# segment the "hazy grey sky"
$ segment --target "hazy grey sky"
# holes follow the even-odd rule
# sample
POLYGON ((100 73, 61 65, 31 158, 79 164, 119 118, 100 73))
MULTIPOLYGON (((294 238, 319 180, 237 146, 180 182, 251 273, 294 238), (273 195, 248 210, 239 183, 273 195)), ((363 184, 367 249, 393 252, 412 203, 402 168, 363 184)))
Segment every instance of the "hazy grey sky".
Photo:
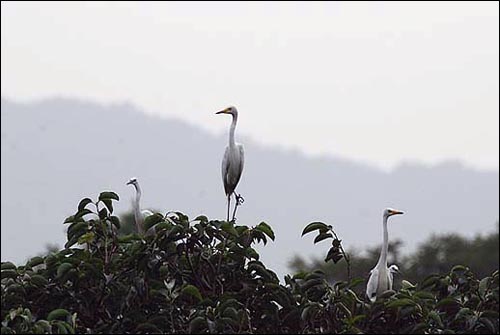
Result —
POLYGON ((212 113, 233 103, 240 111, 239 133, 263 143, 296 148, 311 154, 334 154, 390 168, 404 159, 435 163, 447 159, 459 159, 474 167, 498 169, 499 105, 499 2, 396 3, 392 2, 264 3, 151 3, 29 3, 1 2, 1 96, 22 101, 55 96, 72 96, 107 103, 129 101, 152 113, 183 119, 217 133, 224 132, 229 124, 212 113))

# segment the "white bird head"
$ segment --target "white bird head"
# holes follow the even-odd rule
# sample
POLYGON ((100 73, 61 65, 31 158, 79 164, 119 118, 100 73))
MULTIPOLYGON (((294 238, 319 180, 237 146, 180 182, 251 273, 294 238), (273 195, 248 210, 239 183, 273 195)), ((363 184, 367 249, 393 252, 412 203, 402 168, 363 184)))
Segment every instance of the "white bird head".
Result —
POLYGON ((402 211, 397 210, 390 208, 388 208, 384 210, 384 212, 383 216, 386 218, 387 218, 393 215, 404 214, 402 211))
POLYGON ((137 185, 138 181, 137 183, 137 179, 136 177, 132 177, 126 184, 127 185, 137 185))
POLYGON ((395 264, 394 264, 390 266, 389 269, 390 273, 400 273, 399 267, 395 264))
POLYGON ((236 108, 237 107, 231 106, 223 110, 216 113, 217 114, 230 114, 234 117, 236 117, 238 114, 238 112, 236 108))

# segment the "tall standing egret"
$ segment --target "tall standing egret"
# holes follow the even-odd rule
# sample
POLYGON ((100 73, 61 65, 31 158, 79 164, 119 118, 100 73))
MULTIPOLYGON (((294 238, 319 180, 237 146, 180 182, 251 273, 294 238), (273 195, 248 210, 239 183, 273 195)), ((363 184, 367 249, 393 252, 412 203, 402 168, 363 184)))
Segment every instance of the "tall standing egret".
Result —
POLYGON ((229 134, 229 143, 225 150, 224 156, 222 162, 222 177, 226 196, 228 201, 227 212, 227 221, 229 222, 231 196, 234 192, 236 202, 233 213, 232 221, 235 219, 236 209, 244 201, 242 197, 234 191, 240 179, 244 165, 244 150, 243 145, 235 142, 235 132, 238 116, 238 110, 232 106, 216 113, 217 114, 228 114, 232 115, 232 121, 229 134))
POLYGON ((404 212, 388 208, 383 212, 383 242, 379 259, 375 267, 371 270, 371 274, 367 284, 366 293, 368 297, 372 302, 376 300, 376 297, 381 295, 384 291, 392 289, 393 279, 393 273, 398 266, 392 264, 390 269, 387 265, 388 239, 387 221, 390 216, 400 214, 404 212))
POLYGON ((125 185, 134 185, 136 192, 136 196, 133 203, 133 208, 136 227, 139 234, 144 235, 144 225, 143 227, 144 218, 148 216, 154 214, 148 210, 142 210, 141 212, 140 205, 140 200, 142 193, 142 191, 137 178, 133 177, 125 185))

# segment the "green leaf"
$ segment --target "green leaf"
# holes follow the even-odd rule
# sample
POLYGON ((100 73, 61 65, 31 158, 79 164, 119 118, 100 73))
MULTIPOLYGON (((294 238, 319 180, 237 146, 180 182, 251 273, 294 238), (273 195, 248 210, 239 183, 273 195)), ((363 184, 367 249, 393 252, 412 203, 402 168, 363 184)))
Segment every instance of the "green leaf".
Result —
POLYGON ((65 328, 65 323, 61 322, 55 322, 56 327, 57 325, 58 330, 57 334, 68 334, 68 331, 66 327, 65 328))
POLYGON ((78 242, 79 236, 73 236, 65 243, 64 247, 66 248, 69 248, 78 242))
POLYGON ((220 312, 222 312, 227 308, 232 306, 233 307, 241 308, 241 305, 237 300, 233 298, 229 298, 221 303, 217 308, 220 312))
POLYGON ((72 216, 67 217, 63 223, 63 224, 70 223, 74 222, 75 220, 75 215, 70 215, 72 216))
POLYGON ((444 326, 440 316, 438 312, 433 310, 428 313, 428 316, 434 320, 437 324, 439 327, 443 328, 444 326))
POLYGON ((319 278, 315 278, 317 279, 311 279, 306 281, 302 287, 302 290, 306 291, 315 286, 323 285, 324 284, 324 280, 319 278))
POLYGON ((74 266, 70 263, 63 263, 58 267, 57 272, 56 279, 58 279, 60 278, 70 270, 74 266))
POLYGON ((434 294, 431 293, 426 291, 417 291, 419 292, 415 292, 413 295, 418 298, 424 300, 434 300, 435 298, 434 294))
POLYGON ((104 219, 108 216, 108 212, 106 208, 102 208, 99 212, 99 217, 102 221, 104 219))
POLYGON ((82 210, 77 212, 74 217, 75 220, 79 219, 88 214, 94 213, 94 212, 86 208, 82 209, 82 210))
POLYGON ((321 279, 325 278, 325 274, 323 270, 319 269, 317 269, 311 272, 306 274, 304 279, 307 280, 311 279, 315 279, 319 278, 321 279))
POLYGON ((34 267, 38 265, 43 263, 44 262, 44 258, 39 256, 35 256, 28 261, 27 265, 31 267, 34 267))
POLYGON ((207 327, 207 323, 204 317, 199 316, 195 318, 189 323, 189 333, 192 334, 197 334, 202 333, 202 330, 205 330, 207 327))
POLYGON ((114 226, 118 229, 122 228, 121 227, 120 220, 117 216, 110 216, 109 219, 114 226))
POLYGON ((430 328, 426 322, 421 322, 419 323, 418 323, 414 326, 411 329, 411 334, 427 334, 426 329, 430 328))
POLYGON ((18 274, 16 270, 12 269, 1 270, 1 278, 17 278, 18 274))
POLYGON ((315 230, 320 230, 320 232, 325 232, 328 230, 328 226, 325 224, 321 222, 312 222, 305 227, 302 233, 302 236, 315 230))
POLYGON ((450 272, 454 272, 459 271, 464 272, 468 270, 469 269, 465 266, 461 265, 455 265, 451 270, 450 272))
POLYGON ((15 269, 17 268, 16 265, 11 262, 2 262, 1 265, 1 270, 15 269))
POLYGON ((245 256, 250 259, 252 258, 258 260, 259 260, 259 255, 256 251, 256 250, 250 247, 249 247, 245 249, 245 256))
POLYGON ((33 275, 30 280, 30 282, 36 286, 41 287, 45 286, 48 284, 48 280, 44 277, 40 275, 33 275))
POLYGON ((266 235, 262 232, 261 231, 256 229, 252 229, 251 232, 252 241, 253 240, 259 242, 261 242, 262 241, 265 246, 267 242, 267 240, 266 235))
POLYGON ((198 301, 202 301, 202 297, 200 292, 196 286, 191 285, 187 285, 182 289, 182 293, 185 294, 189 295, 196 298, 198 301))
POLYGON ((223 222, 221 226, 221 229, 225 232, 230 234, 234 236, 237 236, 238 234, 232 223, 227 222, 223 222))
POLYGON ((478 290, 481 296, 484 297, 485 294, 489 284, 490 277, 484 277, 479 283, 478 290))
POLYGON ((350 321, 351 325, 353 325, 358 322, 365 319, 368 316, 364 315, 358 315, 354 317, 349 320, 349 323, 350 321))
POLYGON ((146 217, 144 221, 144 225, 145 231, 149 230, 150 228, 163 221, 163 215, 159 213, 155 213, 152 215, 150 215, 146 217))
POLYGON ((302 272, 299 272, 294 275, 293 275, 292 279, 299 279, 299 280, 303 279, 307 276, 308 272, 304 271, 300 271, 302 272))
POLYGON ((410 299, 406 298, 402 298, 389 302, 387 306, 390 308, 400 307, 409 306, 413 306, 417 305, 417 303, 410 299))
POLYGON ((82 235, 78 238, 78 242, 79 244, 90 243, 94 240, 95 234, 92 232, 88 232, 82 235))
POLYGON ((411 282, 404 280, 403 279, 401 283, 402 285, 402 289, 411 289, 415 288, 415 284, 414 286, 411 282))
MULTIPOLYGON (((15 294, 20 296, 24 295, 26 291, 22 285, 15 283, 13 284, 11 284, 6 287, 5 292, 9 292, 15 293, 15 294)), ((6 270, 9 271, 11 270, 6 270)))
POLYGON ((101 192, 99 196, 99 201, 102 201, 104 199, 112 199, 118 201, 119 201, 119 196, 114 192, 107 191, 105 192, 101 192))
POLYGON ((423 289, 424 288, 434 286, 440 280, 440 276, 438 275, 431 275, 424 279, 424 280, 421 285, 423 289))
POLYGON ((71 224, 68 228, 68 229, 67 233, 69 237, 78 234, 79 232, 83 233, 87 230, 88 226, 88 223, 86 222, 78 222, 71 224))
POLYGON ((314 244, 315 244, 319 242, 328 238, 333 238, 333 235, 330 233, 320 233, 314 240, 314 244))
POLYGON ((232 319, 237 320, 237 310, 233 307, 227 307, 229 308, 225 308, 222 314, 224 316, 222 317, 227 317, 232 319))
POLYGON ((82 211, 89 203, 92 203, 92 200, 89 198, 85 198, 81 200, 78 206, 78 211, 82 211))
MULTIPOLYGON (((39 331, 38 333, 50 334, 52 332, 52 328, 50 324, 47 320, 39 320, 35 323, 36 327, 39 327, 39 331)), ((38 330, 37 328, 36 330, 38 330)))
POLYGON ((304 321, 308 321, 315 313, 319 308, 317 304, 312 304, 304 308, 301 314, 301 319, 304 321))
POLYGON ((259 261, 252 261, 248 263, 248 267, 247 268, 249 272, 251 272, 255 271, 255 273, 265 279, 270 280, 274 280, 273 276, 270 271, 267 270, 263 264, 259 261))
POLYGON ((138 241, 142 240, 141 237, 140 237, 135 234, 129 234, 127 235, 118 237, 118 241, 121 243, 130 243, 134 241, 138 241))
POLYGON ((456 315, 455 314, 454 320, 459 320, 464 317, 469 315, 473 314, 473 313, 470 308, 464 307, 465 308, 461 308, 456 315))
POLYGON ((194 220, 195 221, 199 221, 203 223, 204 223, 208 222, 208 218, 204 215, 199 215, 201 216, 197 216, 194 220))
POLYGON ((343 256, 338 247, 331 247, 329 250, 327 255, 325 259, 325 262, 327 262, 331 259, 335 264, 342 259, 343 256))
POLYGON ((113 214, 113 209, 112 200, 107 198, 101 200, 105 205, 111 214, 112 212, 113 214))
POLYGON ((349 287, 352 288, 353 288, 360 284, 365 282, 365 279, 360 278, 356 278, 350 281, 352 282, 349 283, 349 287))
POLYGON ((275 235, 272 229, 267 223, 263 222, 262 222, 255 228, 257 229, 264 233, 270 238, 274 241, 275 239, 275 235))
POLYGON ((397 293, 393 290, 388 290, 384 292, 380 295, 381 300, 382 299, 386 299, 390 297, 395 295, 397 293))
POLYGON ((66 320, 66 318, 71 316, 71 314, 65 309, 55 309, 49 313, 47 317, 47 321, 52 321, 57 319, 62 320, 66 320))

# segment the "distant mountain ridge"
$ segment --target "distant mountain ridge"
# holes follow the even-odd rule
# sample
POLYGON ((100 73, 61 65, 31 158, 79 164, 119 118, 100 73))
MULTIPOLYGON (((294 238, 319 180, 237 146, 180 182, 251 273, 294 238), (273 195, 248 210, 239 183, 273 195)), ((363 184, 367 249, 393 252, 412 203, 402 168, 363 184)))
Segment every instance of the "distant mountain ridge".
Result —
MULTIPOLYGON (((71 99, 51 99, 22 105, 2 98, 1 105, 1 260, 21 261, 42 251, 46 243, 64 244, 64 218, 73 213, 80 199, 86 196, 96 197, 101 190, 114 190, 122 197, 116 209, 119 214, 130 209, 133 190, 124 184, 130 177, 137 176, 143 189, 142 203, 144 207, 162 210, 180 210, 193 218, 202 213, 212 218, 225 218, 225 200, 220 173, 220 164, 227 136, 214 136, 182 121, 151 116, 128 104, 104 106, 90 102, 71 99)), ((251 139, 239 136, 237 140, 245 144, 246 164, 238 190, 246 200, 237 215, 239 222, 252 226, 264 220, 273 227, 278 239, 262 249, 263 261, 282 275, 290 258, 295 254, 323 256, 329 245, 320 243, 313 248, 312 237, 300 237, 303 227, 309 222, 318 220, 332 224, 347 246, 360 249, 380 243, 382 210, 386 207, 394 207, 405 211, 405 215, 396 218, 389 226, 390 239, 399 238, 410 248, 433 233, 454 232, 469 235, 493 230, 498 219, 499 171, 479 171, 468 168, 457 162, 449 162, 431 167, 408 163, 388 172, 337 157, 308 158, 299 152, 279 150, 255 144, 251 139)))

